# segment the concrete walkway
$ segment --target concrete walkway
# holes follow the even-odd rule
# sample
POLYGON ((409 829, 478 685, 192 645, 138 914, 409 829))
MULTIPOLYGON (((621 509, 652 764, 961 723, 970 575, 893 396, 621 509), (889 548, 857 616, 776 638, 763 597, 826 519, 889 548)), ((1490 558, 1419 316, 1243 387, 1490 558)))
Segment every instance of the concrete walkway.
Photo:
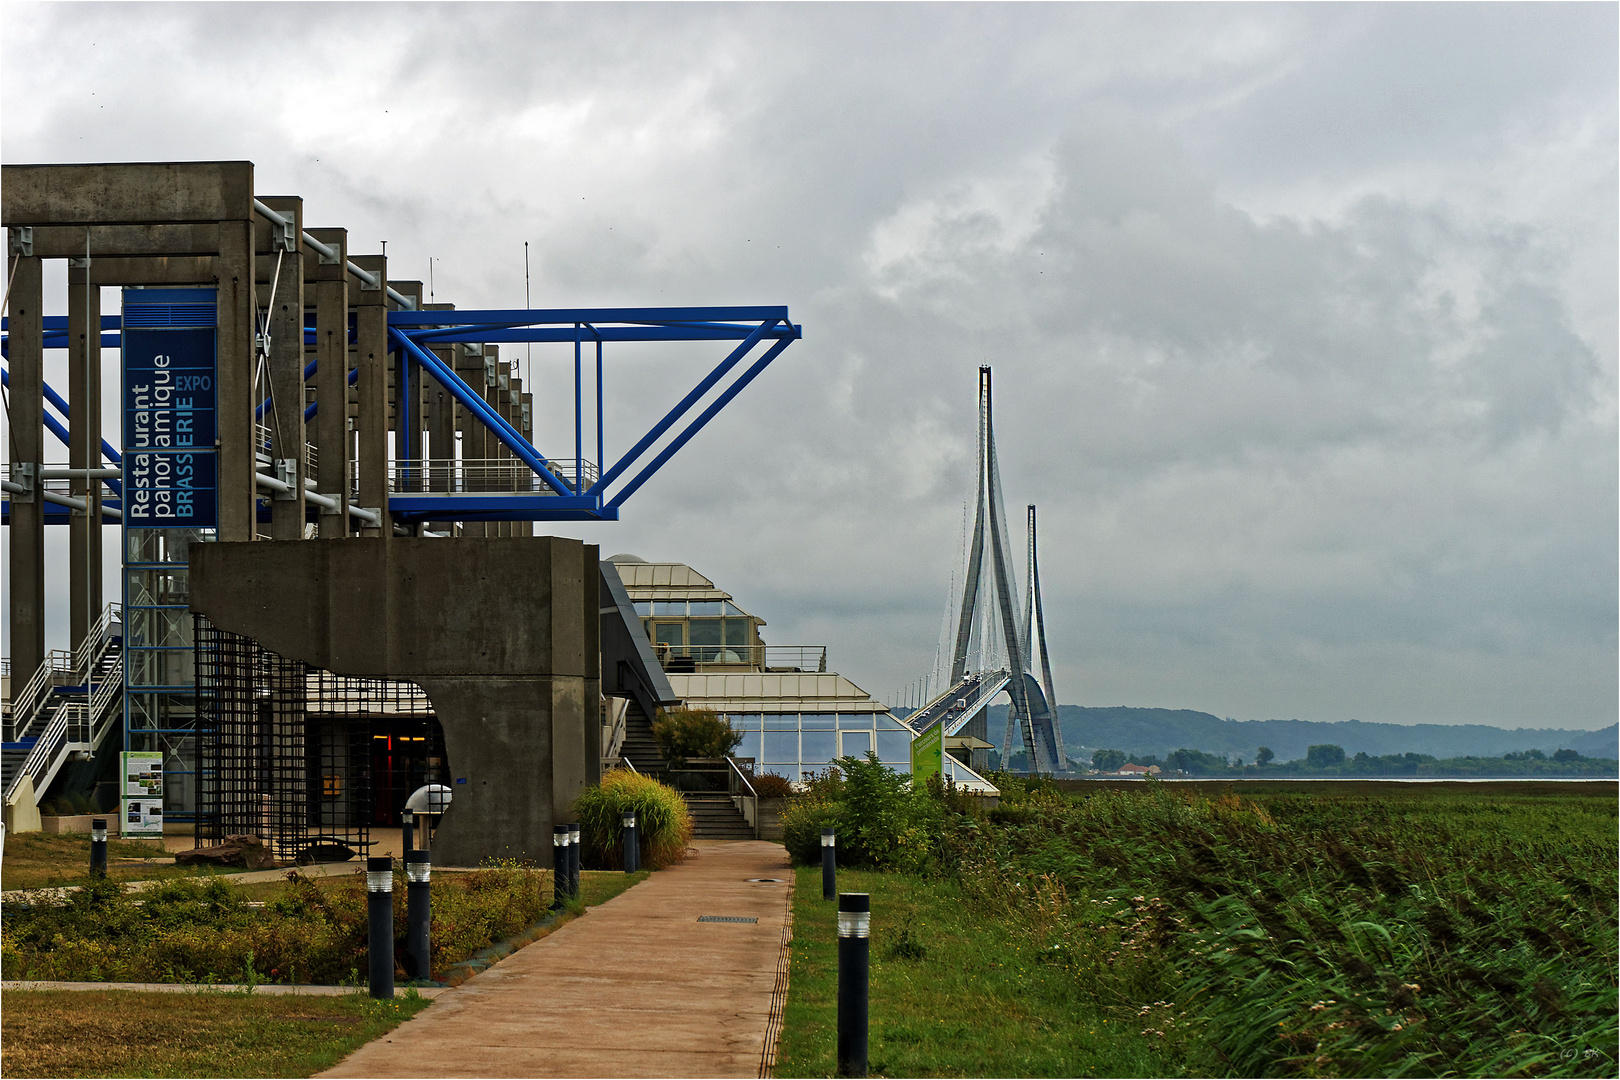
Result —
POLYGON ((427 1011, 356 1051, 323 1077, 758 1077, 772 1058, 786 980, 792 873, 786 850, 776 843, 697 841, 697 855, 647 880, 438 998, 427 1011), (753 922, 699 922, 701 916, 758 920, 753 922))

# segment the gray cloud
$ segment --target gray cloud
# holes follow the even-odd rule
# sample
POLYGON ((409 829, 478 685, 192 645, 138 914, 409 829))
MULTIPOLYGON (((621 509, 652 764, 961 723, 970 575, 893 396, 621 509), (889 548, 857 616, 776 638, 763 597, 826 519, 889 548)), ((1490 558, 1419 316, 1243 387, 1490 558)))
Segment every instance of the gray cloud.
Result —
MULTIPOLYGON (((387 237, 397 276, 434 273, 440 297, 470 307, 520 303, 523 240, 531 241, 537 303, 789 303, 807 336, 629 503, 622 523, 564 530, 617 550, 692 562, 769 619, 772 642, 827 641, 835 665, 881 696, 931 664, 973 468, 974 367, 995 364, 1001 464, 1011 507, 1041 504, 1046 607, 1063 701, 1198 707, 1233 716, 1599 726, 1616 707, 1616 13, 1607 6, 467 6, 180 5, 13 6, 5 41, 6 161, 250 157, 262 188, 303 193, 313 222, 348 225, 356 251, 387 237), (290 26, 292 47, 264 48, 269 25, 290 26)), ((717 353, 690 349, 611 355, 609 451, 658 415, 717 353)), ((571 371, 561 352, 537 351, 537 374, 571 371)))

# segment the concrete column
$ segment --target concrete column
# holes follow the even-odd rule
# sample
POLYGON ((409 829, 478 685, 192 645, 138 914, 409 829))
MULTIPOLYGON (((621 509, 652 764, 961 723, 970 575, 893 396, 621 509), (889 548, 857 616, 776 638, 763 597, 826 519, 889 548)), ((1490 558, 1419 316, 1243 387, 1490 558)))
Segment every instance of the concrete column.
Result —
POLYGON ((222 541, 248 541, 256 538, 255 434, 253 376, 257 358, 255 347, 255 323, 256 317, 254 227, 250 219, 219 222, 219 252, 215 260, 217 297, 219 485, 217 538, 222 541))
POLYGON ((263 419, 272 432, 272 472, 292 486, 294 491, 271 498, 271 536, 277 540, 303 539, 306 507, 303 484, 307 476, 306 433, 303 412, 305 406, 304 289, 303 257, 301 252, 302 198, 265 196, 260 199, 273 210, 293 220, 293 250, 278 250, 273 242, 261 269, 269 275, 259 291, 269 310, 268 390, 271 403, 263 419), (287 473, 287 462, 291 462, 291 473, 287 473))
MULTIPOLYGON (((511 413, 509 398, 512 377, 510 362, 497 359, 496 365, 497 383, 486 395, 498 414, 510 423, 511 413)), ((492 456, 497 457, 502 463, 503 477, 515 477, 520 464, 509 448, 502 442, 492 436, 491 442, 495 452, 492 456)), ((515 535, 514 523, 509 521, 498 522, 498 536, 510 537, 515 535)))
POLYGON ((315 440, 317 451, 316 477, 319 491, 339 501, 337 509, 321 508, 318 533, 323 539, 349 535, 348 388, 348 287, 346 229, 314 229, 310 234, 338 252, 337 257, 328 263, 316 255, 306 256, 308 274, 314 285, 316 316, 316 397, 315 440))
POLYGON ((357 417, 357 458, 360 506, 378 509, 382 519, 380 528, 362 527, 361 535, 392 538, 392 522, 388 510, 388 431, 389 425, 387 307, 387 265, 385 256, 355 256, 351 261, 379 278, 376 288, 358 282, 352 297, 356 309, 357 417))
MULTIPOLYGON (((520 421, 518 425, 520 431, 532 444, 534 440, 533 423, 533 394, 528 392, 522 392, 519 397, 520 421), (526 425, 521 420, 521 413, 526 410, 530 418, 526 425)), ((519 523, 519 535, 529 537, 534 535, 534 521, 519 523)))
MULTIPOLYGON (((458 425, 461 432, 461 452, 463 461, 480 461, 486 457, 487 428, 469 409, 461 408, 458 412, 458 425)), ((481 395, 486 381, 484 363, 484 346, 467 344, 455 346, 456 371, 466 384, 481 395)), ((492 534, 484 522, 465 522, 462 527, 463 537, 482 537, 492 534)), ((466 470, 469 485, 476 490, 486 479, 481 467, 473 467, 466 470)))
MULTIPOLYGON (((450 491, 456 474, 455 399, 441 382, 427 373, 423 379, 426 414, 426 456, 432 460, 432 470, 427 479, 426 488, 433 491, 450 491)), ((431 353, 442 362, 453 368, 458 345, 446 345, 430 349, 431 353)), ((428 525, 434 531, 453 532, 453 522, 436 520, 428 525)), ((424 309, 452 311, 454 304, 427 304, 424 309)))
MULTIPOLYGON (((397 358, 395 377, 395 458, 419 461, 425 457, 423 414, 424 374, 419 364, 410 359, 402 349, 397 358)), ((421 281, 396 281, 391 283, 395 291, 413 299, 415 310, 421 310, 423 289, 421 281)), ((424 486, 418 469, 408 479, 409 490, 421 490, 424 486)), ((413 534, 419 531, 413 527, 413 534)))
MULTIPOLYGON (((45 660, 44 513, 41 472, 43 465, 43 366, 42 265, 39 257, 27 253, 16 259, 10 284, 8 336, 11 418, 11 480, 26 483, 22 474, 32 468, 32 497, 10 493, 9 566, 11 685, 19 691, 45 660)), ((11 230, 11 252, 18 252, 18 231, 11 230)))
MULTIPOLYGON (((512 426, 528 438, 529 434, 525 429, 522 416, 522 403, 526 396, 523 391, 523 380, 519 377, 514 376, 510 379, 508 391, 506 395, 507 409, 506 415, 512 426)), ((533 535, 533 523, 524 521, 510 522, 511 535, 525 537, 533 535)))
MULTIPOLYGON (((101 467, 101 404, 100 287, 88 284, 84 268, 71 268, 68 277, 68 376, 70 415, 69 466, 75 469, 101 467)), ((71 494, 88 500, 87 511, 70 511, 70 646, 76 650, 99 616, 102 606, 102 536, 100 514, 102 481, 73 480, 71 494)))

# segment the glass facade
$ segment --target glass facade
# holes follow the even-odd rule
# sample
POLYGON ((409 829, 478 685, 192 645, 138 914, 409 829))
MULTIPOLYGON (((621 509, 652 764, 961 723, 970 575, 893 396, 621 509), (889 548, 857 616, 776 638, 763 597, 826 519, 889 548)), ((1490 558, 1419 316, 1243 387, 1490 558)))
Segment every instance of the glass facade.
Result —
POLYGON ((787 713, 728 712, 724 714, 734 729, 743 735, 735 756, 755 759, 757 771, 776 773, 796 782, 827 769, 836 758, 848 755, 862 756, 874 750, 882 762, 902 772, 909 772, 911 732, 887 713, 822 711, 787 713))

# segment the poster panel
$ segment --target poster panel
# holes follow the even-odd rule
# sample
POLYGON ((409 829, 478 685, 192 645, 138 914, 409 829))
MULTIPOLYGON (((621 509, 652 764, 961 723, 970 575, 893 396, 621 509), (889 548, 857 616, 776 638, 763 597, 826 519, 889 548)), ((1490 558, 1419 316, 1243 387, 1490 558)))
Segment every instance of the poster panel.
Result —
POLYGON ((141 834, 161 835, 163 826, 163 753, 150 751, 126 751, 121 754, 122 798, 121 830, 124 835, 141 834))
POLYGON ((911 758, 911 773, 914 787, 919 788, 925 786, 929 775, 940 775, 943 767, 943 752, 944 724, 940 723, 912 741, 910 754, 911 758))

